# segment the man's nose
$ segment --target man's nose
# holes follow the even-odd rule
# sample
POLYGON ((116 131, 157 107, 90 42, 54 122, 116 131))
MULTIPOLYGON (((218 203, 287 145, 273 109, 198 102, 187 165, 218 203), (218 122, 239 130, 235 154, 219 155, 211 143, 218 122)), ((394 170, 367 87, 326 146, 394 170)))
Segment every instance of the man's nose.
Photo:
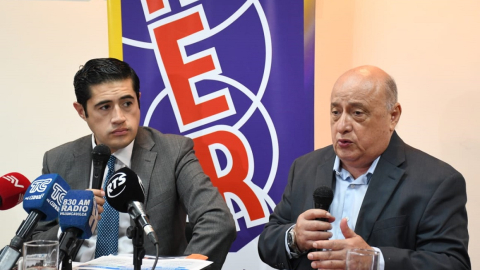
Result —
POLYGON ((336 129, 337 127, 337 132, 341 133, 342 134, 350 132, 352 129, 352 122, 351 118, 348 114, 344 113, 343 113, 340 118, 337 122, 336 129))
POLYGON ((112 122, 115 123, 120 123, 124 122, 126 118, 125 117, 123 110, 117 105, 115 105, 114 108, 112 118, 112 122))

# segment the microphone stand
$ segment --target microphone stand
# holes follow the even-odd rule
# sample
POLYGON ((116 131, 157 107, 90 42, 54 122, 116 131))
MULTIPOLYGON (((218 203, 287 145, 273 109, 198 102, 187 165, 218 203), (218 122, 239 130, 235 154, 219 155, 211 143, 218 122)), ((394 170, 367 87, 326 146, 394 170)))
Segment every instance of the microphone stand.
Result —
POLYGON ((46 215, 42 214, 44 213, 34 210, 29 213, 29 214, 25 220, 23 220, 14 237, 11 241, 9 245, 5 246, 2 250, 0 254, 0 269, 4 270, 5 269, 9 270, 13 268, 20 257, 24 241, 31 235, 37 224, 40 219, 46 215))
POLYGON ((141 270, 142 261, 145 255, 145 250, 143 246, 144 241, 143 238, 143 228, 140 226, 136 224, 135 226, 129 226, 127 230, 127 238, 132 239, 132 243, 134 248, 133 256, 133 260, 134 270, 141 270))
POLYGON ((62 268, 60 269, 65 270, 72 270, 72 260, 70 255, 65 255, 65 256, 62 261, 62 268))

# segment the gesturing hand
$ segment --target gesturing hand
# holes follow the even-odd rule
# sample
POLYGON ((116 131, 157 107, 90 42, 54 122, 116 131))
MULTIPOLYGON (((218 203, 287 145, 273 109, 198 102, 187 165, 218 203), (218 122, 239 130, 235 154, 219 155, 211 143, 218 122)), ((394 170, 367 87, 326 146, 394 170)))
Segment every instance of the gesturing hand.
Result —
POLYGON ((318 249, 323 251, 310 252, 308 255, 308 259, 312 260, 311 266, 315 269, 345 269, 346 265, 346 256, 347 250, 354 248, 373 249, 364 241, 362 237, 356 234, 353 230, 348 227, 347 218, 341 219, 340 228, 345 239, 337 240, 324 240, 316 241, 312 244, 313 248, 318 249))

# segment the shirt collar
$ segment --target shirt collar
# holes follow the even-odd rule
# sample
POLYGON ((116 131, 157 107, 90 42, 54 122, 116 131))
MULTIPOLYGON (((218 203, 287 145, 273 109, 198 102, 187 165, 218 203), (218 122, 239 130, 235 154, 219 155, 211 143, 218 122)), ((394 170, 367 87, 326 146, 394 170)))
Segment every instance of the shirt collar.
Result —
MULTIPOLYGON (((118 160, 123 163, 126 167, 130 168, 131 162, 131 156, 132 156, 134 141, 135 141, 134 139, 131 143, 124 148, 118 150, 114 153, 111 155, 114 155, 117 159, 118 160)), ((96 146, 95 137, 94 139, 94 134, 92 134, 92 149, 96 146)))
MULTIPOLYGON (((338 177, 339 175, 340 179, 345 181, 349 181, 349 182, 353 181, 353 178, 349 172, 341 167, 341 162, 338 156, 336 155, 334 164, 333 169, 338 177)), ((379 161, 380 157, 380 156, 374 160, 369 168, 366 173, 356 179, 363 181, 361 182, 365 181, 365 183, 363 183, 368 185, 371 178, 379 161), (365 176, 367 177, 362 177, 365 176)))

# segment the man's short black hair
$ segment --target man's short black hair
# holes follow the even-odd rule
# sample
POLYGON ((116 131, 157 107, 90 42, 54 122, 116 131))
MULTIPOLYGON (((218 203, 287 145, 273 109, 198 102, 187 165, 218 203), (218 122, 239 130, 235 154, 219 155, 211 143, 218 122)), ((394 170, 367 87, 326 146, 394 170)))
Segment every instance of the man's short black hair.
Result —
POLYGON ((140 106, 139 93, 140 85, 139 78, 135 72, 126 62, 113 58, 98 58, 96 59, 92 59, 86 62, 74 76, 74 86, 77 102, 81 104, 84 109, 86 118, 88 117, 87 108, 87 102, 91 97, 91 86, 98 85, 104 83, 119 81, 127 79, 131 79, 133 88, 137 97, 139 108, 140 106))

